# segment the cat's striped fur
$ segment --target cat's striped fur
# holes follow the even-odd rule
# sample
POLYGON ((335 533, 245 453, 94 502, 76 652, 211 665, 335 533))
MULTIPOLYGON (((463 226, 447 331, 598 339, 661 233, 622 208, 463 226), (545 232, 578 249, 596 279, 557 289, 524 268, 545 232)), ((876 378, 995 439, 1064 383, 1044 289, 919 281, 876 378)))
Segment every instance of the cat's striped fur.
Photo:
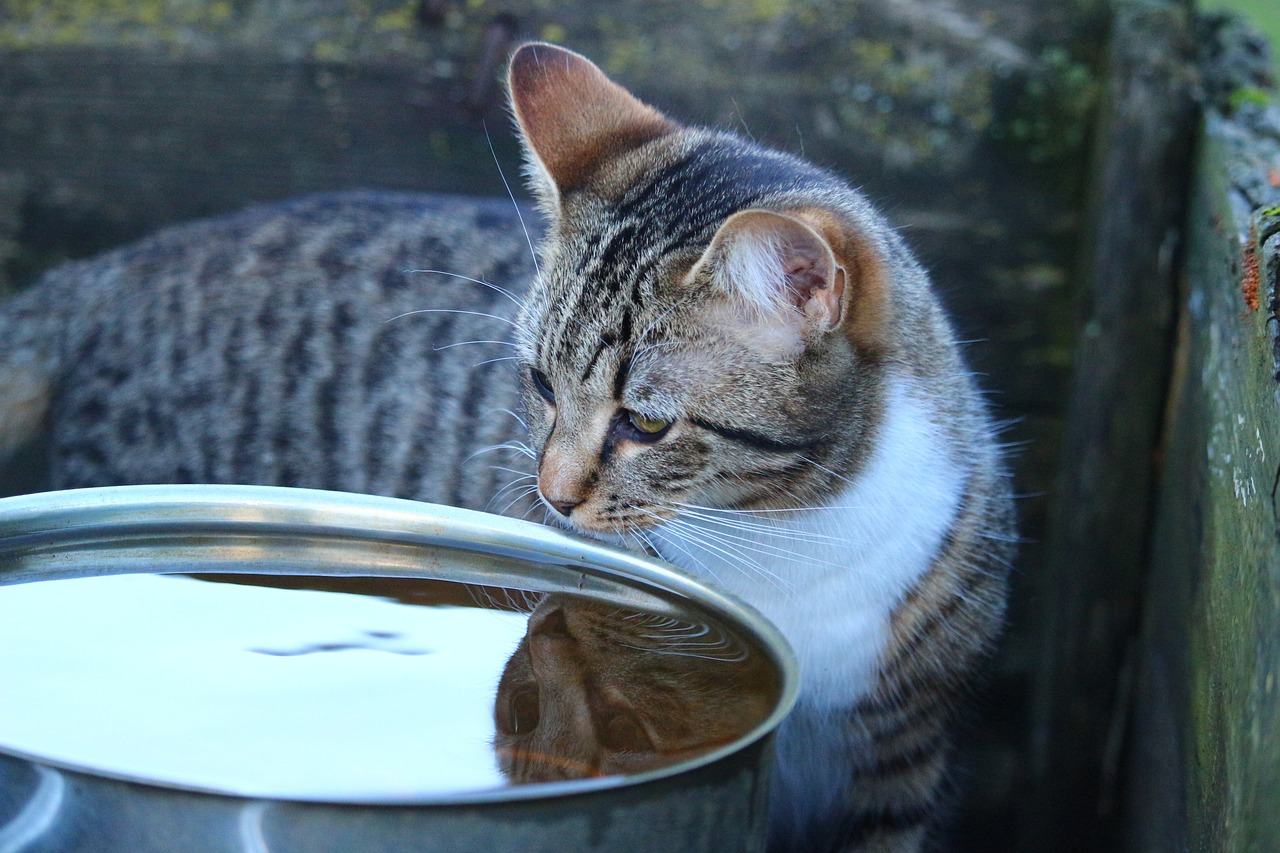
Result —
POLYGON ((917 850, 936 821, 954 705, 968 690, 1001 625, 1013 521, 1007 484, 984 406, 924 274, 895 233, 859 194, 821 169, 726 134, 684 128, 636 100, 579 56, 548 45, 528 45, 513 58, 510 88, 547 227, 536 274, 523 230, 509 204, 377 194, 318 197, 177 229, 96 260, 62 268, 0 310, 0 450, 47 419, 56 485, 175 481, 276 483, 375 492, 496 510, 537 490, 564 524, 656 553, 735 592, 773 617, 797 648, 805 681, 801 703, 782 731, 771 847, 778 850, 917 850), (490 287, 412 268, 457 272, 516 290, 522 308, 490 287), (476 451, 526 439, 495 469, 476 451), (451 344, 502 337, 515 317, 509 344, 451 344), (511 417, 520 396, 528 430, 511 417))
POLYGON ((515 304, 498 290, 447 274, 412 270, 465 271, 471 278, 521 285, 532 272, 529 244, 510 201, 383 193, 313 196, 170 230, 93 260, 62 266, 6 304, 0 316, 0 401, 27 398, 23 429, 10 425, 0 442, 16 444, 46 406, 53 486, 66 488, 117 483, 197 482, 271 484, 365 492, 483 508, 512 478, 494 466, 510 459, 466 458, 480 448, 520 439, 523 431, 514 415, 518 404, 512 367, 510 345, 466 342, 508 339, 515 304))

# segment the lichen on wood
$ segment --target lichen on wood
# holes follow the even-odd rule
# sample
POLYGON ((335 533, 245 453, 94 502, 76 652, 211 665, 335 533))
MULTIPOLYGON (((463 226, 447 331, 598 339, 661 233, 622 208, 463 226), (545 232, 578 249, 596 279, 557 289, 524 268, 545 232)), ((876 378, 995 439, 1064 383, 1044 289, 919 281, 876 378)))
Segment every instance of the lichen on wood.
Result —
POLYGON ((1130 832, 1133 851, 1193 850, 1262 853, 1280 849, 1280 545, 1280 340, 1275 297, 1280 265, 1280 189, 1272 185, 1267 172, 1280 161, 1280 112, 1272 98, 1244 103, 1229 96, 1239 85, 1216 85, 1210 63, 1209 90, 1222 93, 1205 116, 1191 213, 1177 363, 1171 394, 1158 516, 1143 624, 1141 677, 1135 709, 1130 770, 1130 832))

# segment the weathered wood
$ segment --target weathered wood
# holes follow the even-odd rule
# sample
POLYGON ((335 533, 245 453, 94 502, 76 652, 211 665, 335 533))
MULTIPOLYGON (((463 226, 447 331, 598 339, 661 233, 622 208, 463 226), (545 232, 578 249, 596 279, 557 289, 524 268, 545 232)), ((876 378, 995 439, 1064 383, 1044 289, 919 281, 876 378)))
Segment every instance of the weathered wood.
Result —
MULTIPOLYGON (((1145 609, 1129 777, 1128 848, 1136 851, 1271 851, 1280 849, 1280 503, 1280 348, 1277 283, 1280 273, 1280 98, 1247 75, 1209 72, 1208 88, 1216 101, 1204 127, 1189 224, 1189 245, 1158 518, 1145 609)), ((1227 50, 1242 48, 1238 34, 1227 50)))
POLYGON ((1097 146, 1099 161, 1092 189, 1092 222, 1084 260, 1086 283, 1068 422, 1051 531, 1048 570, 1041 604, 1047 629, 1042 633, 1033 719, 1031 761, 1033 807, 1027 811, 1023 837, 1029 850, 1100 850, 1114 832, 1116 751, 1124 718, 1122 665, 1135 628, 1149 535, 1151 495, 1170 352, 1175 280, 1195 112, 1188 4, 1174 0, 1122 0, 1115 5, 1108 83, 1097 146))

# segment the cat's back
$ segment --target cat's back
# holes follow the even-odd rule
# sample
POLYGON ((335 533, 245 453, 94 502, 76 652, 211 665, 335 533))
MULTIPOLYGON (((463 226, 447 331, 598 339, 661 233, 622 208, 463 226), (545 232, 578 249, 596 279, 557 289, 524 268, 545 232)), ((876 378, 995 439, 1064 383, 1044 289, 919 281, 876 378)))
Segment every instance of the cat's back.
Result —
POLYGON ((95 259, 60 267, 3 311, 33 326, 31 304, 44 303, 47 345, 53 349, 48 401, 53 482, 57 487, 156 482, 241 482, 342 489, 474 505, 488 499, 503 480, 482 461, 464 479, 452 443, 465 434, 470 447, 505 441, 518 433, 515 419, 499 410, 514 408, 514 386, 504 360, 506 345, 462 343, 505 340, 515 305, 498 287, 520 290, 533 269, 531 250, 519 214, 509 202, 429 195, 370 192, 312 196, 177 227, 95 259))

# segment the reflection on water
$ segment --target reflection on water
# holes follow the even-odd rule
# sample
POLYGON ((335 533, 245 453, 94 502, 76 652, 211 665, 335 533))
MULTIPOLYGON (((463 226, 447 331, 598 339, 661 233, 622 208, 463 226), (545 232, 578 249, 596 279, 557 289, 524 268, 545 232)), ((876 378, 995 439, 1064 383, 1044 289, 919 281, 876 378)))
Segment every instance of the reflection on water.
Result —
POLYGON ((670 764, 735 740, 766 717, 777 700, 777 677, 764 655, 707 618, 639 613, 584 599, 432 581, 367 578, 234 578, 235 583, 213 583, 182 576, 126 575, 0 587, 0 748, 125 777, 254 796, 349 801, 403 802, 531 782, 630 773, 670 764))
POLYGON ((775 704, 778 686, 775 672, 763 656, 738 637, 706 619, 640 613, 568 596, 548 595, 531 613, 526 634, 505 666, 495 703, 495 746, 503 773, 518 783, 633 773, 678 762, 734 741, 763 720, 775 704))

